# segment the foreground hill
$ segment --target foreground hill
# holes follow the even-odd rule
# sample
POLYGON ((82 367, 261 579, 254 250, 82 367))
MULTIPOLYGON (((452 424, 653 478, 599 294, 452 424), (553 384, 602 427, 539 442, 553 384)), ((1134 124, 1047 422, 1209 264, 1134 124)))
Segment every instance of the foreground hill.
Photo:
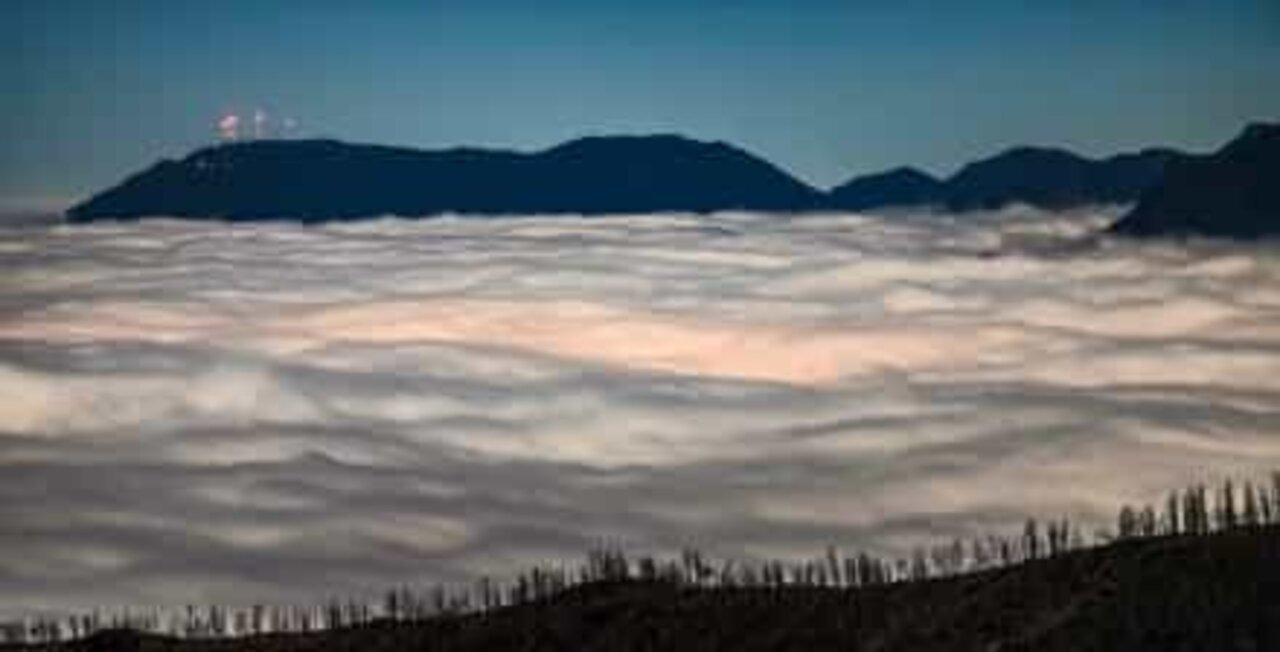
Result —
POLYGON ((1210 534, 1161 536, 1127 540, 967 575, 852 588, 797 586, 739 588, 682 586, 676 583, 632 580, 581 585, 537 603, 500 608, 492 612, 397 623, 383 621, 325 632, 250 636, 238 639, 183 640, 121 631, 101 632, 85 640, 46 648, 62 650, 286 651, 323 650, 603 650, 691 650, 883 650, 939 651, 994 650, 1075 651, 1094 650, 1153 651, 1280 650, 1280 529, 1269 524, 1210 534))
POLYGON ((255 141, 204 148, 179 161, 165 160, 67 211, 73 222, 158 216, 244 220, 283 218, 315 221, 391 215, 416 216, 450 213, 506 214, 527 213, 603 213, 741 210, 808 210, 820 204, 821 194, 767 162, 731 145, 663 135, 583 138, 535 153, 473 149, 430 151, 349 144, 332 141, 255 141))
POLYGON ((1205 236, 1247 239, 1280 236, 1280 124, 1254 124, 1217 152, 1205 156, 1187 157, 1171 162, 1161 179, 1144 194, 1136 208, 1112 227, 1114 233, 1135 236, 1205 236))

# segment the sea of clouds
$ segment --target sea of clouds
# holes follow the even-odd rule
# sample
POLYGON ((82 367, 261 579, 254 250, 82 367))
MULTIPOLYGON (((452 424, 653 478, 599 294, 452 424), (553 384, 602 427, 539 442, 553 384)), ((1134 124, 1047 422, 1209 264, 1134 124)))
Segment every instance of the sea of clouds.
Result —
POLYGON ((79 226, 18 220, 0 224, 0 615, 112 605, 310 603, 331 595, 368 594, 391 586, 504 575, 533 562, 576 558, 596 541, 613 541, 636 551, 667 552, 691 545, 733 559, 811 556, 829 545, 896 555, 919 543, 1014 529, 1028 515, 1068 515, 1091 527, 1104 525, 1122 501, 1147 501, 1188 483, 1280 469, 1280 248, 1219 243, 1129 243, 1093 236, 1115 211, 1049 214, 1017 209, 984 215, 662 216, 393 220, 327 226, 231 225, 169 221, 79 226))

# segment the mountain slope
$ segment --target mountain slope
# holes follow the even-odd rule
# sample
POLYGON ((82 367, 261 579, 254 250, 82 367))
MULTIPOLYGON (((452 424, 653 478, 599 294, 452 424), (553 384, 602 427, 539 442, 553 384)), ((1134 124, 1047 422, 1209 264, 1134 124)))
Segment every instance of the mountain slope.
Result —
POLYGON ((240 639, 183 640, 118 631, 100 633, 86 640, 50 647, 63 650, 170 650, 186 652, 344 650, 538 650, 803 651, 814 650, 941 651, 1032 650, 1045 652, 1090 650, 1145 651, 1280 650, 1280 530, 1275 526, 1255 526, 1206 535, 1181 535, 1128 540, 999 569, 951 577, 850 589, 812 587, 738 588, 693 587, 637 581, 582 585, 540 603, 501 608, 493 612, 401 623, 378 621, 369 625, 326 632, 254 636, 240 639))
POLYGON ((1255 124, 1249 126, 1235 139, 1213 154, 1179 159, 1169 165, 1160 181, 1143 194, 1138 205, 1111 228, 1114 233, 1132 236, 1183 236, 1196 235, 1246 239, 1280 236, 1280 124, 1255 124))
POLYGON ((1022 147, 1012 149, 993 157, 966 165, 945 183, 946 205, 953 210, 992 209, 1016 202, 1049 209, 1059 209, 1092 204, 1133 202, 1143 191, 1157 180, 1167 162, 1180 156, 1173 151, 1156 149, 1099 160, 1091 160, 1062 149, 1022 147))
POLYGON ((67 211, 71 222, 165 216, 243 220, 282 218, 310 221, 346 219, 384 215, 418 216, 445 213, 584 213, 743 210, 795 210, 818 206, 822 195, 762 159, 727 144, 696 141, 676 136, 587 137, 536 153, 472 149, 429 151, 349 144, 333 141, 257 141, 204 148, 181 160, 161 162, 67 211))
POLYGON ((931 176, 913 168, 903 167, 880 173, 858 177, 832 189, 828 194, 828 205, 835 209, 856 211, 889 206, 920 206, 943 202, 945 187, 943 183, 931 176))
POLYGON ((822 194, 763 159, 726 143, 698 141, 672 135, 588 137, 533 153, 465 148, 431 151, 317 140, 301 141, 254 141, 203 148, 178 161, 163 160, 67 211, 70 222, 162 216, 228 220, 295 219, 305 221, 346 220, 386 215, 421 216, 444 214, 586 214, 667 212, 861 210, 898 206, 938 205, 954 210, 991 209, 1017 202, 1054 210, 1090 204, 1131 202, 1158 178, 1167 161, 1184 158, 1177 151, 1154 149, 1096 161, 1059 149, 1020 147, 968 165, 944 182, 909 167, 857 178, 822 194))
POLYGON ((1017 147, 988 158, 969 163, 948 179, 940 181, 914 169, 903 168, 856 178, 831 190, 827 198, 833 209, 860 210, 889 207, 935 205, 955 211, 995 209, 1017 203, 1048 209, 1060 209, 1099 204, 1135 202, 1142 192, 1156 182, 1168 162, 1184 155, 1169 149, 1150 149, 1099 160, 1085 158, 1063 149, 1035 147, 1017 147))

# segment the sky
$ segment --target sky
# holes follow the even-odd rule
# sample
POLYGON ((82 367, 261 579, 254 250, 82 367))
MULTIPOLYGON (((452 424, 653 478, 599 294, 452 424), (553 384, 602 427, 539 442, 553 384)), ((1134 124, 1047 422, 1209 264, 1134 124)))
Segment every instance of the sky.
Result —
POLYGON ((1094 156, 1159 143, 1204 151, 1228 139, 1248 121, 1280 117, 1280 9, 1272 0, 1187 0, 1167 2, 841 2, 821 0, 585 1, 350 2, 9 0, 0 9, 0 75, 5 101, 0 121, 0 207, 25 204, 66 205, 164 156, 178 156, 213 139, 213 122, 226 110, 296 119, 296 134, 425 147, 468 145, 537 149, 585 134, 670 132, 737 143, 822 187, 855 175, 907 163, 945 174, 967 161, 1015 144, 1065 145, 1094 156))

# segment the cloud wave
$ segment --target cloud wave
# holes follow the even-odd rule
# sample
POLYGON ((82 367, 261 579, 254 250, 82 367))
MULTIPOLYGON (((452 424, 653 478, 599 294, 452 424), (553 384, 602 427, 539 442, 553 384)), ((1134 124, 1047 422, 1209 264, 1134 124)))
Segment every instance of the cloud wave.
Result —
POLYGON ((1115 212, 1040 213, 1017 209, 984 215, 653 216, 385 221, 334 226, 215 225, 166 220, 78 227, 20 221, 0 230, 0 615, 118 604, 302 602, 410 581, 460 580, 547 559, 574 557, 601 537, 657 552, 695 544, 725 556, 809 555, 828 543, 896 554, 919 541, 1009 527, 1029 513, 1061 513, 1099 524, 1121 500, 1147 500, 1190 481, 1262 471, 1280 464, 1280 251, 1223 243, 1135 244, 1093 238, 1115 212))

